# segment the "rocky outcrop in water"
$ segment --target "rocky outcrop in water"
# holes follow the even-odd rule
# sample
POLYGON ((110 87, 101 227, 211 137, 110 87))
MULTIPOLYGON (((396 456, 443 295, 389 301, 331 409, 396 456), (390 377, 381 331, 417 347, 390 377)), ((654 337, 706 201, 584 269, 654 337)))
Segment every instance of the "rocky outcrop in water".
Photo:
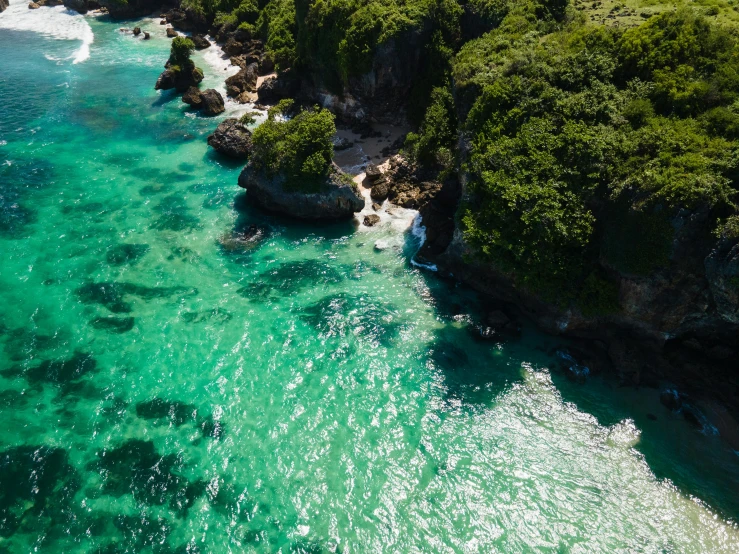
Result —
POLYGON ((189 67, 181 68, 177 66, 172 66, 167 63, 165 71, 161 73, 155 85, 155 90, 166 90, 175 89, 178 91, 183 92, 187 90, 191 87, 195 87, 204 79, 203 71, 193 65, 189 67))
POLYGON ((185 93, 182 98, 183 102, 189 104, 193 109, 201 111, 205 115, 213 116, 225 112, 225 107, 223 98, 219 92, 214 89, 207 89, 201 92, 196 87, 192 86, 185 93))
POLYGON ((268 176, 264 170, 258 170, 249 165, 241 172, 238 185, 247 190, 249 199, 264 209, 297 218, 312 220, 330 220, 349 219, 364 207, 364 200, 353 185, 351 178, 334 165, 316 192, 305 192, 286 187, 288 179, 283 175, 268 176))
POLYGON ((220 123, 212 135, 208 136, 208 144, 221 154, 236 159, 245 160, 249 158, 252 148, 252 134, 246 125, 240 123, 238 119, 233 118, 229 118, 220 123))
POLYGON ((9 4, 8 5, 8 0, 0 0, 0 12, 1 12, 8 8, 9 4))
POLYGON ((201 50, 209 48, 211 44, 204 35, 200 34, 194 34, 191 38, 197 50, 201 50))

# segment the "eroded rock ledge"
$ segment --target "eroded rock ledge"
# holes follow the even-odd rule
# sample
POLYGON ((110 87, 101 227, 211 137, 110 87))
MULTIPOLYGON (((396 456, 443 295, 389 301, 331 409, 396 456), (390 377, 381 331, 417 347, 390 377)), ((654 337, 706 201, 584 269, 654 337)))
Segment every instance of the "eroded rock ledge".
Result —
POLYGON ((364 207, 364 200, 354 187, 350 177, 339 169, 336 165, 332 165, 324 181, 310 191, 296 190, 284 175, 269 176, 264 170, 248 165, 242 172, 239 178, 239 185, 248 191, 249 198, 263 209, 301 219, 312 220, 330 220, 349 219, 364 207))

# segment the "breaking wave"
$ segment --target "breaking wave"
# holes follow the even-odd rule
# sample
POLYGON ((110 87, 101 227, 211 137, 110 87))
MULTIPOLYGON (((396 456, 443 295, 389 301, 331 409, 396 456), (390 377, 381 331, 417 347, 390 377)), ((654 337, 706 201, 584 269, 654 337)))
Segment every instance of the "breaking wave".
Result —
POLYGON ((94 40, 94 34, 90 26, 84 17, 62 6, 52 7, 44 7, 34 10, 28 9, 27 4, 24 0, 11 0, 8 8, 0 14, 0 29, 35 32, 49 38, 60 40, 78 40, 83 43, 78 50, 67 59, 72 59, 73 64, 82 63, 90 57, 90 46, 94 40))

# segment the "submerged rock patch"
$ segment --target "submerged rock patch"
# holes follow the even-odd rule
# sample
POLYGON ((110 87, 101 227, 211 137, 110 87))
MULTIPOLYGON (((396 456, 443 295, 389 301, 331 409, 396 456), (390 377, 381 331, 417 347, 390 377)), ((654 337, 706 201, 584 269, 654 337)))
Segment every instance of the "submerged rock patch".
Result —
POLYGON ((118 497, 131 493, 135 501, 151 505, 167 505, 181 515, 185 515, 196 499, 203 494, 205 487, 201 480, 192 483, 178 473, 183 469, 184 462, 180 454, 161 454, 157 451, 153 442, 136 439, 130 439, 118 447, 98 453, 98 459, 87 467, 99 473, 103 481, 103 491, 107 494, 118 497))
POLYGON ((106 257, 107 261, 110 265, 117 266, 128 264, 134 264, 150 250, 149 246, 145 244, 119 244, 109 248, 106 257))
POLYGON ((107 331, 111 333, 120 334, 130 331, 133 328, 135 320, 133 317, 118 317, 108 316, 106 317, 98 317, 90 320, 89 324, 94 328, 107 331))
POLYGON ((45 446, 29 446, 25 445, 7 449, 0 453, 0 537, 7 539, 26 527, 43 529, 71 523, 74 518, 74 497, 80 487, 79 478, 64 449, 45 446))

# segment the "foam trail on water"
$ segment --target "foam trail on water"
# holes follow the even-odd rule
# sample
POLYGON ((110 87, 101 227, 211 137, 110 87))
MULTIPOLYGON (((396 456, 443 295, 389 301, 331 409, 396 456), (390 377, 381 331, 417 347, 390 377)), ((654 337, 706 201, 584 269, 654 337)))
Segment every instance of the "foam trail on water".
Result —
POLYGON ((4 12, 0 13, 0 29, 36 32, 44 36, 59 40, 82 40, 82 45, 70 58, 73 64, 81 63, 90 57, 90 46, 94 40, 94 33, 84 17, 61 6, 53 7, 44 7, 34 10, 28 9, 26 0, 11 0, 10 5, 4 12))

